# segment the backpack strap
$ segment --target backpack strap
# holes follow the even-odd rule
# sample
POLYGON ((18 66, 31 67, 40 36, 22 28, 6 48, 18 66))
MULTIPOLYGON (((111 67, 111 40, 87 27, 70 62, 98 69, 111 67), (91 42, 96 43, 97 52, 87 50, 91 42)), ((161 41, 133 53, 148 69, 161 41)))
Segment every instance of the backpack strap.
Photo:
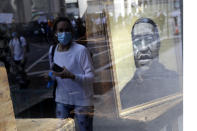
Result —
POLYGON ((54 60, 54 56, 55 50, 57 46, 57 44, 52 46, 51 59, 52 57, 51 61, 53 64, 54 60))

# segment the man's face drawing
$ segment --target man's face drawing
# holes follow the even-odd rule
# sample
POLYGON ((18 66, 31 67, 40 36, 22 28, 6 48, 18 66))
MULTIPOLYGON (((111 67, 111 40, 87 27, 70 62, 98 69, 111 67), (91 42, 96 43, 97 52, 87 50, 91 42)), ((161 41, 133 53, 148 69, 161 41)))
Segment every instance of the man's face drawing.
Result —
POLYGON ((134 56, 136 68, 137 68, 144 66, 149 66, 153 59, 157 58, 159 53, 159 48, 160 44, 159 39, 155 31, 155 27, 150 23, 143 23, 145 22, 141 23, 135 24, 133 29, 132 36, 133 44, 134 56))

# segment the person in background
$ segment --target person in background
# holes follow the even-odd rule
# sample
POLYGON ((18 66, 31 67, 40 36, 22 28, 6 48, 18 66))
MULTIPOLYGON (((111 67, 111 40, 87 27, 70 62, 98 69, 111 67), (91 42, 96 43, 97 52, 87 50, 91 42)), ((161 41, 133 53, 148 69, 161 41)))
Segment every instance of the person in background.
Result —
POLYGON ((84 25, 83 26, 83 22, 81 18, 78 18, 76 22, 77 32, 77 38, 80 39, 85 39, 82 37, 85 37, 86 33, 86 29, 84 25))
POLYGON ((163 31, 163 29, 165 25, 165 16, 166 18, 165 11, 164 13, 161 9, 157 15, 157 18, 159 23, 159 27, 161 31, 162 33, 163 31))
POLYGON ((93 116, 94 110, 93 101, 93 90, 94 70, 91 59, 90 54, 86 47, 77 43, 72 41, 73 36, 72 33, 72 25, 69 19, 65 17, 58 17, 54 23, 53 29, 55 38, 57 39, 57 43, 50 48, 49 53, 50 66, 52 70, 53 68, 52 74, 55 78, 57 83, 55 99, 56 103, 56 118, 72 118, 76 117, 76 123, 81 131, 93 131, 93 116), (55 65, 61 68, 63 71, 58 72, 55 68, 55 65), (52 56, 52 52, 54 52, 53 54, 52 56))
POLYGON ((0 61, 2 61, 5 65, 7 72, 9 73, 10 66, 9 62, 10 54, 10 50, 8 44, 9 40, 8 39, 7 31, 6 29, 2 29, 0 26, 0 61))
POLYGON ((20 68, 21 66, 23 71, 24 71, 26 60, 26 39, 22 36, 20 36, 17 32, 13 32, 12 35, 12 37, 9 43, 9 46, 11 50, 11 55, 16 65, 20 66, 20 68))

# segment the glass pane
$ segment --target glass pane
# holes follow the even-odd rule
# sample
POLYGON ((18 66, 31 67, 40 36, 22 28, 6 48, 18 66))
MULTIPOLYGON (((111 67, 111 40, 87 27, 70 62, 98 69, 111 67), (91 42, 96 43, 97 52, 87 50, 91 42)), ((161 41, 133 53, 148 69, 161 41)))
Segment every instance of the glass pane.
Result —
MULTIPOLYGON (((183 54, 182 17, 183 13, 181 0, 0 0, 0 61, 4 63, 7 71, 14 110, 15 118, 59 118, 57 111, 59 104, 64 104, 68 105, 73 109, 68 114, 72 117, 81 113, 77 107, 86 104, 87 109, 91 115, 90 120, 84 121, 90 125, 93 125, 93 130, 137 130, 142 131, 147 129, 160 131, 174 129, 181 131, 182 127, 182 115, 183 65, 182 60, 183 54), (64 60, 56 56, 55 61, 60 61, 59 65, 52 64, 50 53, 54 51, 51 45, 57 45, 57 50, 61 52, 62 43, 68 40, 72 40, 71 45, 77 44, 89 53, 81 55, 79 50, 76 54, 67 55, 64 60), (71 74, 67 73, 73 78, 61 78, 46 80, 44 76, 48 76, 50 71, 61 70, 66 65, 70 65, 66 67, 71 74), (60 25, 56 24, 56 19, 65 16, 69 19, 70 23, 60 25), (88 83, 89 78, 86 76, 89 72, 94 73, 92 81, 88 83), (94 68, 89 69, 86 62, 87 59, 94 68), (50 84, 55 85, 55 79, 57 83, 56 89, 51 88, 50 84), (73 82, 73 86, 69 86, 68 81, 73 82), (55 90, 58 97, 55 101, 55 90), (84 70, 78 74, 79 69, 84 70), (93 115, 93 124, 90 124, 92 120, 93 115), (155 123, 161 123, 156 126, 155 123), (79 80, 83 80, 82 84, 79 80)), ((68 52, 64 50, 63 53, 67 53, 73 48, 68 48, 68 52)), ((76 129, 80 128, 76 123, 76 129)))

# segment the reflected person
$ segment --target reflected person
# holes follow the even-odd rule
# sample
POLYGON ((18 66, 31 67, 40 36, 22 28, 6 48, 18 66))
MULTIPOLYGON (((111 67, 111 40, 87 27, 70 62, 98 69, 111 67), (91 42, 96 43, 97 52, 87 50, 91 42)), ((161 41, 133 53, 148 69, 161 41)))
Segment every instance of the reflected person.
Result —
POLYGON ((16 65, 21 66, 23 73, 25 69, 25 65, 27 60, 26 51, 27 53, 26 49, 27 43, 26 44, 26 39, 21 35, 17 32, 13 32, 12 35, 12 37, 9 43, 9 45, 11 52, 12 57, 16 65))
POLYGON ((49 52, 50 66, 54 66, 55 65, 63 69, 62 71, 58 72, 55 70, 53 74, 56 78, 57 83, 55 99, 56 103, 56 118, 74 118, 75 115, 77 125, 79 126, 80 131, 92 131, 93 113, 94 106, 93 105, 93 87, 94 71, 90 55, 87 48, 72 41, 73 36, 72 33, 72 25, 69 19, 65 17, 58 17, 54 23, 53 30, 58 43, 56 43, 57 45, 55 46, 53 59, 50 52, 51 52, 53 47, 51 47, 49 52))
POLYGON ((180 90, 179 85, 179 79, 178 75, 175 71, 167 70, 163 64, 159 63, 159 57, 160 41, 157 27, 155 23, 151 19, 147 18, 141 18, 136 21, 136 22, 133 27, 132 32, 133 49, 134 53, 134 58, 136 69, 135 73, 133 77, 124 87, 120 92, 120 98, 122 106, 123 109, 127 108, 146 103, 159 98, 173 94, 179 91, 180 90))

